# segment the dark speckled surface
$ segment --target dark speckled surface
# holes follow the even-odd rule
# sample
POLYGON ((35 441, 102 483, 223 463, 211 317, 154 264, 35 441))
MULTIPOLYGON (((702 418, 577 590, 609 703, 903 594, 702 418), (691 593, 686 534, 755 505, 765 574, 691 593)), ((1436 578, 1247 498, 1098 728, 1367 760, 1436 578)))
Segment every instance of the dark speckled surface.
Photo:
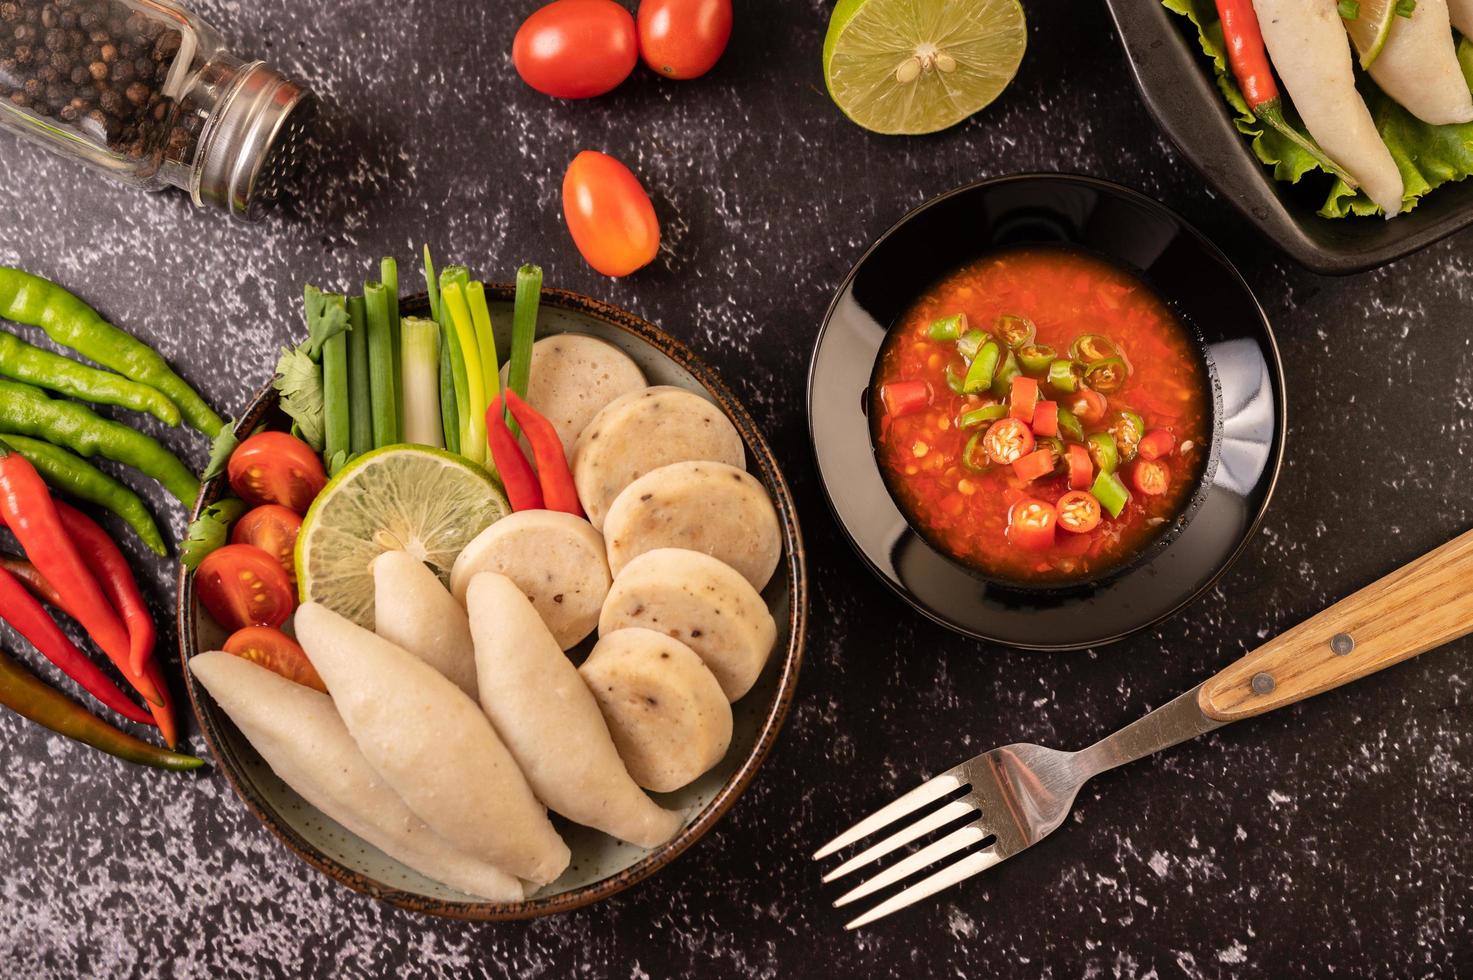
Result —
MULTIPOLYGON (((326 100, 323 145, 296 205, 256 228, 193 212, 182 196, 151 197, 113 186, 0 135, 0 259, 62 280, 156 344, 221 407, 237 409, 268 376, 275 347, 296 335, 302 277, 334 285, 365 276, 376 257, 429 242, 497 279, 536 259, 554 284, 606 298, 659 323, 710 360, 765 427, 801 500, 814 590, 812 633, 799 699, 779 745, 749 792, 706 840, 650 882, 597 908, 529 924, 479 926, 420 919, 347 892, 292 858, 248 815, 216 773, 187 780, 129 769, 4 714, 0 731, 0 976, 466 975, 509 977, 823 976, 1449 977, 1473 973, 1473 643, 1463 641, 1326 697, 1223 731, 1095 781, 1060 832, 1013 863, 871 931, 848 936, 806 856, 822 840, 920 776, 1001 741, 1080 746, 1171 697, 1273 633, 1473 524, 1467 486, 1473 440, 1473 238, 1463 235, 1378 272, 1338 281, 1313 277, 1276 255, 1205 189, 1154 129, 1134 94, 1105 10, 1078 0, 1029 1, 1032 49, 1016 84, 984 114, 940 137, 896 141, 859 132, 829 105, 817 64, 827 0, 740 1, 732 50, 710 78, 682 86, 640 74, 611 98, 559 105, 521 87, 504 55, 526 2, 202 3, 239 49, 311 77, 326 100), (1058 656, 980 647, 919 620, 862 571, 831 520, 815 482, 801 409, 807 353, 830 293, 867 241, 924 198, 980 176, 1027 169, 1076 170, 1126 182, 1181 210, 1238 261, 1279 330, 1290 394, 1290 454, 1278 495, 1258 540, 1213 593, 1166 627, 1105 650, 1058 656), (630 162, 654 195, 667 243, 658 264, 625 282, 604 281, 582 265, 563 231, 557 194, 565 162, 585 146, 608 150, 630 162)), ((169 567, 141 561, 154 612, 172 620, 169 567)), ((173 432, 166 437, 202 464, 204 443, 173 432)))

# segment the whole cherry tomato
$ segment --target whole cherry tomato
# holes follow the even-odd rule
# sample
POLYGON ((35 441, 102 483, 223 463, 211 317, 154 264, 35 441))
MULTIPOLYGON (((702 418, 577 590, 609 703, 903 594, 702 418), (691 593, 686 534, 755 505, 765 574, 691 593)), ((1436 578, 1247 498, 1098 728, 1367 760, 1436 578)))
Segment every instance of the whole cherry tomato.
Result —
POLYGON ((634 18, 614 0, 556 0, 533 13, 520 27, 513 42, 512 59, 519 74, 530 87, 553 97, 576 99, 595 97, 614 89, 629 76, 639 56, 634 18))
POLYGON ((305 443, 283 432, 262 432, 247 438, 230 454, 227 469, 229 483, 236 494, 252 506, 270 503, 280 504, 299 514, 304 514, 328 480, 319 456, 305 443))
POLYGON ((641 0, 638 10, 638 35, 640 54, 647 65, 662 76, 674 79, 693 79, 705 74, 717 63, 726 48, 732 31, 733 13, 731 0, 641 0))
POLYGON ((650 263, 659 252, 660 228, 650 199, 632 172, 615 158, 595 151, 582 151, 570 164, 563 181, 563 207, 569 230, 581 254, 594 269, 607 276, 625 276, 650 263))

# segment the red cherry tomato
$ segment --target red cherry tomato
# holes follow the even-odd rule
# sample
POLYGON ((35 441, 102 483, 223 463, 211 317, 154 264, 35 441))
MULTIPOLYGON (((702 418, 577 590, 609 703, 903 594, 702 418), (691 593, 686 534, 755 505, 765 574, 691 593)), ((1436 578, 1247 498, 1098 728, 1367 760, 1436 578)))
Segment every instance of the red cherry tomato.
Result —
POLYGON ((280 504, 299 514, 304 514, 327 482, 326 472, 316 453, 302 441, 282 432, 263 432, 249 437, 236 448, 229 459, 227 470, 229 482, 236 495, 253 506, 271 503, 280 504))
POLYGON ((1045 551, 1054 544, 1057 513, 1054 506, 1044 501, 1029 497, 1018 501, 1010 508, 1007 534, 1010 542, 1016 546, 1031 551, 1045 551))
POLYGON ((512 49, 513 63, 522 79, 531 87, 552 97, 576 99, 594 97, 612 90, 628 77, 638 59, 638 45, 634 21, 628 11, 612 0, 556 0, 533 13, 518 30, 512 49))
POLYGON ((274 556, 252 545, 231 544, 210 553, 200 564, 195 574, 195 585, 202 604, 219 625, 233 631, 252 625, 279 627, 290 616, 296 605, 294 594, 287 576, 274 556))
POLYGON ((1146 460, 1155 460, 1170 454, 1175 445, 1175 437, 1173 433, 1164 429, 1156 429, 1146 433, 1138 445, 1137 451, 1140 458, 1146 460))
POLYGON ((1057 516, 1059 526, 1068 531, 1078 534, 1083 534, 1094 530, 1102 520, 1102 509, 1099 501, 1088 492, 1075 490, 1063 495, 1057 503, 1057 516))
POLYGON ((641 0, 638 10, 638 35, 640 54, 647 65, 662 76, 681 80, 697 78, 710 70, 722 56, 732 32, 733 13, 731 0, 641 0))
POLYGON ((1067 449, 1066 458, 1068 467, 1069 483, 1070 488, 1074 490, 1082 490, 1088 488, 1093 483, 1093 463, 1086 447, 1078 443, 1070 443, 1067 449))
POLYGON ((1166 492, 1171 482, 1170 470, 1165 463, 1159 460, 1138 460, 1132 470, 1131 481, 1136 490, 1147 495, 1160 495, 1166 492))
POLYGON ((1027 425, 1016 419, 1009 418, 994 422, 988 430, 983 440, 983 447, 992 461, 1000 465, 1010 465, 1033 451, 1035 447, 1035 439, 1027 425))
POLYGON ((248 626, 232 634, 223 645, 224 651, 257 664, 295 682, 328 694, 324 683, 299 644, 278 629, 264 626, 248 626))
POLYGON ((596 271, 609 276, 625 276, 650 263, 658 252, 660 237, 659 224, 650 199, 632 172, 615 158, 595 151, 582 151, 570 164, 563 181, 563 206, 568 228, 581 254, 596 271))
POLYGON ((1069 400, 1068 408, 1078 419, 1083 424, 1095 424, 1104 419, 1108 405, 1106 397, 1100 393, 1088 388, 1080 388, 1069 400))
POLYGON ((255 508, 239 519, 232 530, 231 543, 253 545, 276 557, 292 584, 296 582, 294 559, 295 544, 302 524, 302 517, 293 511, 278 504, 269 504, 255 508))

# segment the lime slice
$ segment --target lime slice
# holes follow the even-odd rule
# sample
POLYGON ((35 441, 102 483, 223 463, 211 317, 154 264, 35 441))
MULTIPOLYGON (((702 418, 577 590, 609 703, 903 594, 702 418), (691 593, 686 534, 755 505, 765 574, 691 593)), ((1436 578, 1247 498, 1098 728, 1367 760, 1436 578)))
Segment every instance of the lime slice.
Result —
POLYGON ((451 567, 464 546, 491 524, 510 513, 509 504, 489 472, 459 456, 423 446, 396 445, 366 453, 344 468, 320 493, 306 515, 296 543, 295 561, 302 600, 318 602, 366 628, 373 629, 374 591, 371 562, 387 550, 405 550, 428 564, 448 586, 451 567))
POLYGON ((833 12, 823 50, 823 63, 828 92, 842 111, 861 127, 884 134, 924 134, 944 129, 964 120, 993 101, 1009 84, 1018 70, 1026 45, 1026 22, 1019 0, 840 0, 833 12))
POLYGON ((1360 0, 1356 17, 1344 21, 1357 53, 1360 67, 1365 70, 1374 62, 1384 47, 1392 28, 1398 0, 1360 0))

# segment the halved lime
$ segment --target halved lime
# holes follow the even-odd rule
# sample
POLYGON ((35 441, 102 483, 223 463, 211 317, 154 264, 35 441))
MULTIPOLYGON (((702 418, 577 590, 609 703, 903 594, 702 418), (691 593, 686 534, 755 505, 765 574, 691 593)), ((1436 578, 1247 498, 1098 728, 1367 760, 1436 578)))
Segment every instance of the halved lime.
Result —
POLYGON ((295 561, 302 601, 316 601, 368 629, 374 626, 374 584, 370 563, 379 555, 391 549, 409 552, 428 564, 448 586, 450 569, 464 546, 489 525, 510 513, 510 506, 490 473, 456 454, 421 446, 395 445, 368 452, 348 465, 323 489, 307 513, 296 544, 295 561))
POLYGON ((1359 0, 1357 16, 1344 21, 1357 53, 1360 67, 1365 70, 1374 62, 1384 47, 1392 28, 1399 0, 1359 0))
POLYGON ((1026 22, 1019 0, 840 0, 833 12, 823 50, 823 63, 828 92, 842 111, 861 127, 884 134, 923 134, 945 129, 967 118, 993 101, 1009 84, 1018 70, 1026 45, 1026 22))

